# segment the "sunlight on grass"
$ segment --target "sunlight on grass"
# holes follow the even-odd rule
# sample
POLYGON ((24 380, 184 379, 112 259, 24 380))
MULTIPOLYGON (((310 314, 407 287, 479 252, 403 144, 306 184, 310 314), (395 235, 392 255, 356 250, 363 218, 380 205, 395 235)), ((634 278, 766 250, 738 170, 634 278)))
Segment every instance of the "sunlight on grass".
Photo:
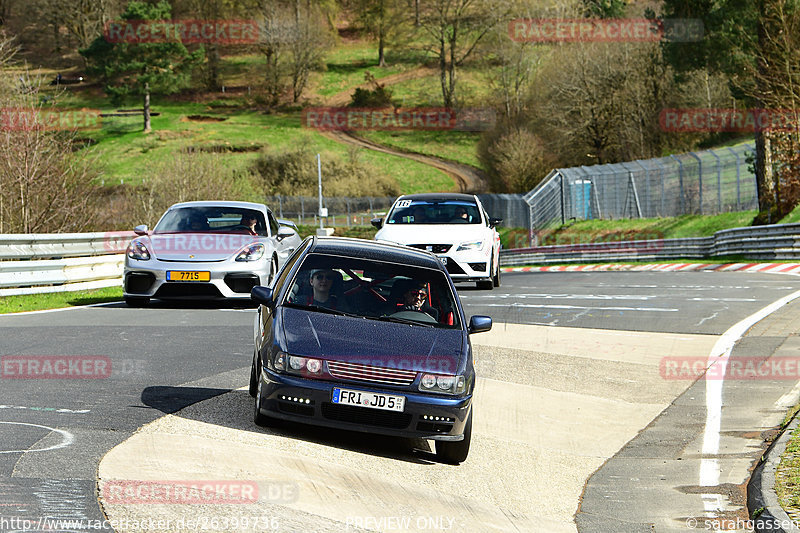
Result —
POLYGON ((122 301, 122 286, 92 290, 26 295, 5 296, 0 298, 0 314, 61 308, 111 302, 122 301))

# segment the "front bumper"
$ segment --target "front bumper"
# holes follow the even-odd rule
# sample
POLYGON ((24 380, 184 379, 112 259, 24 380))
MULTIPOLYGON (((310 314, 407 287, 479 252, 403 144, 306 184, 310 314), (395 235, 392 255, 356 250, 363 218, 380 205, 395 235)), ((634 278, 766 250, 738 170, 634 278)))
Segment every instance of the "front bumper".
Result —
POLYGON ((261 375, 261 387, 260 410, 262 414, 275 418, 322 426, 402 437, 457 441, 463 439, 464 428, 471 406, 472 395, 456 398, 427 394, 376 388, 366 385, 307 379, 275 373, 265 368, 261 375), (333 387, 405 396, 405 405, 403 413, 332 403, 333 387))
POLYGON ((446 254, 437 254, 442 261, 446 258, 445 266, 450 276, 454 282, 462 282, 487 280, 491 279, 491 271, 492 267, 491 254, 478 251, 473 252, 469 251, 464 251, 460 252, 450 252, 446 254))
POLYGON ((123 281, 123 292, 125 297, 144 298, 175 299, 250 299, 250 290, 253 286, 262 284, 269 277, 269 263, 264 260, 245 263, 231 261, 209 262, 169 262, 152 259, 148 261, 137 261, 126 257, 123 281), (210 273, 210 282, 187 282, 167 281, 167 271, 201 271, 210 273))

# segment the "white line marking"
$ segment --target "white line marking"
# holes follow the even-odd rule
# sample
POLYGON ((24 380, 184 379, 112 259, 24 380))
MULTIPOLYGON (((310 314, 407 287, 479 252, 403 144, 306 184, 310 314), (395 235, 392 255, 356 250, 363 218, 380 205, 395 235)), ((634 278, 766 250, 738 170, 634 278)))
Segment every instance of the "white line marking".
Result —
POLYGON ((120 304, 123 301, 116 301, 112 302, 105 302, 101 303, 67 307, 43 310, 22 312, 4 313, 0 314, 0 318, 5 317, 10 317, 28 315, 49 313, 89 308, 120 304))
POLYGON ((66 447, 70 445, 74 442, 74 436, 67 431, 46 426, 34 424, 18 422, 8 422, 0 421, 0 424, 15 425, 19 425, 39 428, 58 433, 62 436, 62 441, 58 444, 46 448, 36 449, 16 450, 0 451, 0 454, 21 453, 50 451, 66 447))
POLYGON ((603 307, 581 306, 559 305, 549 305, 521 304, 513 302, 508 304, 479 304, 485 307, 502 307, 506 308, 510 307, 537 308, 564 309, 573 309, 580 310, 584 309, 597 310, 634 311, 674 312, 680 311, 676 308, 657 308, 635 307, 603 307))
MULTIPOLYGON (((721 365, 719 371, 720 379, 706 379, 706 407, 707 413, 703 438, 702 454, 706 456, 719 454, 721 419, 722 395, 726 366, 731 352, 735 344, 746 332, 751 326, 800 296, 799 290, 774 302, 735 324, 721 335, 710 352, 707 367, 714 365, 721 365)), ((718 458, 702 458, 699 475, 699 486, 715 487, 719 485, 720 473, 718 458)), ((720 494, 705 493, 700 495, 703 501, 706 516, 713 518, 722 510, 722 499, 720 494)))
POLYGON ((780 409, 788 409, 796 405, 800 396, 800 382, 799 380, 791 390, 780 397, 774 404, 775 408, 780 409))

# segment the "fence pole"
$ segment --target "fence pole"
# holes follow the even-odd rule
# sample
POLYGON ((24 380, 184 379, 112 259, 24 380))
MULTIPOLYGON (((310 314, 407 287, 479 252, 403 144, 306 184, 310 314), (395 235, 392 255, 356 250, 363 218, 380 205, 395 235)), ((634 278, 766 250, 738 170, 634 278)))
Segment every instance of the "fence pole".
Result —
POLYGON ((562 225, 566 224, 565 201, 565 179, 562 173, 558 173, 561 178, 560 182, 561 188, 561 213, 562 225))
POLYGON ((301 222, 301 225, 304 218, 304 197, 302 196, 300 196, 301 214, 300 218, 301 222))
POLYGON ((684 199, 683 174, 683 166, 682 161, 673 155, 669 156, 678 163, 679 167, 679 184, 680 196, 679 194, 680 202, 680 214, 686 214, 685 204, 684 199))
POLYGON ((280 195, 278 195, 279 209, 279 214, 280 218, 283 218, 282 201, 282 196, 280 195))
POLYGON ((347 226, 351 228, 351 216, 350 199, 346 197, 347 220, 347 226))
POLYGON ((703 178, 702 162, 701 158, 694 152, 688 152, 688 156, 689 155, 694 158, 698 161, 698 171, 699 193, 699 214, 703 215, 703 183, 702 176, 703 178))
POLYGON ((717 213, 722 213, 721 188, 721 161, 718 155, 711 149, 707 150, 711 155, 715 157, 717 165, 717 188, 718 206, 717 213))
POLYGON ((740 158, 738 153, 730 147, 726 148, 732 153, 736 160, 736 199, 737 211, 741 211, 741 196, 740 173, 740 158))

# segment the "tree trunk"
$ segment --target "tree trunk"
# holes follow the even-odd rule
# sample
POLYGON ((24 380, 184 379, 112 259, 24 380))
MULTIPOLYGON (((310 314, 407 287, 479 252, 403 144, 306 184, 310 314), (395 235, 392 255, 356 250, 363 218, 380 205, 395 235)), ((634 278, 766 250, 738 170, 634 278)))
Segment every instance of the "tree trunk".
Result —
MULTIPOLYGON (((769 223, 773 222, 771 215, 773 209, 777 203, 772 160, 771 138, 769 132, 758 129, 756 133, 756 153, 755 170, 758 194, 759 216, 762 222, 769 223)), ((759 75, 756 84, 763 84, 767 76, 768 65, 764 53, 768 46, 768 37, 765 25, 767 17, 766 0, 759 0, 758 5, 759 15, 757 25, 758 48, 760 52, 756 60, 756 67, 759 75)), ((757 88, 758 93, 757 102, 759 108, 764 108, 764 102, 762 97, 765 93, 765 89, 762 85, 757 88)))
POLYGON ((219 47, 215 44, 208 44, 206 50, 207 65, 206 78, 206 88, 211 91, 216 91, 220 89, 219 74, 219 47))
POLYGON ((145 83, 144 100, 143 106, 144 126, 144 133, 149 133, 151 130, 150 103, 150 96, 149 83, 145 83))
POLYGON ((415 8, 414 23, 415 27, 419 27, 420 25, 420 4, 419 0, 414 0, 415 8))
POLYGON ((379 31, 378 49, 379 57, 379 67, 386 67, 385 56, 385 52, 384 50, 385 46, 385 42, 384 29, 382 25, 379 31))
POLYGON ((769 212, 776 204, 773 167, 772 162, 772 156, 771 141, 769 133, 762 130, 756 131, 756 152, 755 169, 757 184, 759 211, 763 213, 769 212))

